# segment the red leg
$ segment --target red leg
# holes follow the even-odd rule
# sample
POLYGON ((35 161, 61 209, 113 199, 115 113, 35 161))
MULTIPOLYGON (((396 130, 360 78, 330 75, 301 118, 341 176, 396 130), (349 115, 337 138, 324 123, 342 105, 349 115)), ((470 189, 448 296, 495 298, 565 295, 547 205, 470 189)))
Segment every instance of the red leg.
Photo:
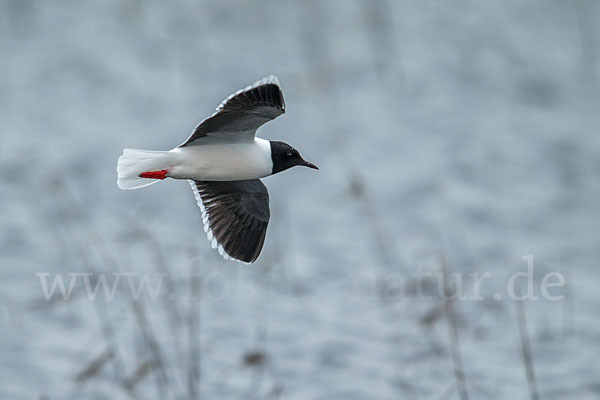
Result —
POLYGON ((158 179, 162 180, 166 178, 166 173, 167 175, 168 170, 161 170, 159 171, 155 171, 141 172, 139 176, 143 178, 158 179))

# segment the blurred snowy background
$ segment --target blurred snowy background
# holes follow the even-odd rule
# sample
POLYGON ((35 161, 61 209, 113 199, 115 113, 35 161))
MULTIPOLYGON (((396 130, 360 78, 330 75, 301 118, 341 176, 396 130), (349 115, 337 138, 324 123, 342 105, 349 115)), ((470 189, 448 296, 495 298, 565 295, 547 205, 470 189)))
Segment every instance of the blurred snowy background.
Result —
POLYGON ((600 5, 597 1, 460 1, 446 2, 376 0, 300 1, 61 1, 1 0, 0 5, 0 199, 0 399, 268 399, 524 399, 530 397, 521 340, 530 341, 537 388, 541 399, 600 399, 600 268, 600 27, 600 5), (261 137, 287 141, 322 169, 318 172, 298 168, 265 180, 271 194, 272 218, 263 254, 253 267, 224 261, 210 247, 202 230, 200 214, 187 182, 168 181, 137 191, 119 191, 114 167, 123 147, 163 150, 179 145, 198 121, 209 115, 225 96, 271 73, 279 76, 289 111, 258 131, 261 137), (92 289, 103 273, 111 286, 117 274, 131 274, 137 286, 145 275, 154 287, 163 278, 156 300, 145 290, 135 302, 124 277, 111 300, 101 287, 91 302, 82 276, 75 280, 68 302, 56 291, 47 301, 41 284, 62 277, 68 290, 73 273, 87 273, 92 289), (520 302, 527 326, 518 323, 519 309, 506 293, 510 275, 526 271, 528 255, 534 259, 533 288, 538 300, 520 302), (433 277, 444 268, 450 274, 461 273, 464 298, 451 302, 440 297, 433 277), (565 285, 549 291, 561 301, 549 301, 539 291, 545 274, 555 271, 564 275, 565 285), (473 300, 474 286, 469 274, 490 272, 490 277, 480 285, 481 300, 473 300))

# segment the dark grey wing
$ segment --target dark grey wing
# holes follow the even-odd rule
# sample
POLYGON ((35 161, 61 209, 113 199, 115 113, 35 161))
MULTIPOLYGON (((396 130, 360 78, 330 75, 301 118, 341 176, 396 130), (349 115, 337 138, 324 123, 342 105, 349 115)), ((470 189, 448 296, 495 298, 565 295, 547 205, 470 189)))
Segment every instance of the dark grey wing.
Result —
MULTIPOLYGON (((252 140, 257 129, 266 122, 274 119, 285 112, 285 104, 278 80, 275 76, 269 76, 231 95, 221 103, 214 114, 203 121, 195 128, 191 135, 180 147, 191 145, 200 138, 215 137, 234 141, 239 140, 252 140)), ((202 144, 201 140, 196 144, 202 144)))
POLYGON ((204 229, 213 248, 217 248, 220 254, 226 258, 231 258, 248 263, 252 263, 258 258, 263 246, 270 216, 268 192, 266 186, 258 179, 253 180, 227 181, 190 181, 193 190, 198 204, 202 211, 204 229))

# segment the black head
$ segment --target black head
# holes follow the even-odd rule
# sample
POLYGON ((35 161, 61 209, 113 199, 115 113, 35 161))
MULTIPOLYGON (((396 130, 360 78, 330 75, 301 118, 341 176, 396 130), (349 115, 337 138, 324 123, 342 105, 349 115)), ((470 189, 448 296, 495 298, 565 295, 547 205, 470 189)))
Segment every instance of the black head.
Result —
POLYGON ((272 163, 273 161, 272 175, 295 166, 304 166, 315 169, 319 168, 315 165, 306 161, 301 157, 298 151, 291 146, 283 142, 277 141, 270 141, 272 163))

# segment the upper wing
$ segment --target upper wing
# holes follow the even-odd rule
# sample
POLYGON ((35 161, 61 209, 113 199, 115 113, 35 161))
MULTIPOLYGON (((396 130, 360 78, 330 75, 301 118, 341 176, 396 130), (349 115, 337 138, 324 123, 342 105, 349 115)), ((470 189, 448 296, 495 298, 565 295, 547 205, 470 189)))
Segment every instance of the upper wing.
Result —
POLYGON ((248 263, 254 262, 258 257, 262 249, 270 216, 268 190, 258 178, 254 180, 226 181, 189 181, 195 194, 198 205, 202 211, 204 229, 213 248, 218 248, 219 253, 225 258, 231 258, 248 263))
POLYGON ((280 86, 277 78, 271 75, 231 95, 220 104, 214 114, 203 121, 195 128, 191 135, 180 147, 191 145, 194 141, 208 136, 225 138, 231 140, 249 140, 253 138, 256 131, 263 124, 274 119, 285 112, 285 104, 280 86))

